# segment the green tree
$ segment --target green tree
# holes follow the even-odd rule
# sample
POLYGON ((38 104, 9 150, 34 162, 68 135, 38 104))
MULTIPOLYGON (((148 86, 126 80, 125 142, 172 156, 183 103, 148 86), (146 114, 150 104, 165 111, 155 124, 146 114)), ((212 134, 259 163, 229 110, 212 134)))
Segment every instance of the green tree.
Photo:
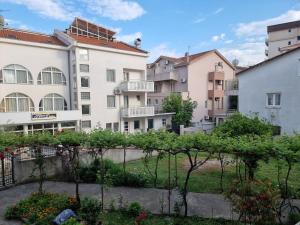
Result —
POLYGON ((172 94, 165 99, 163 103, 163 111, 166 112, 174 112, 175 114, 172 118, 172 126, 174 131, 178 133, 180 125, 189 126, 191 122, 193 114, 194 109, 197 107, 197 103, 191 100, 193 99, 189 98, 187 100, 183 100, 181 95, 173 94, 172 94))

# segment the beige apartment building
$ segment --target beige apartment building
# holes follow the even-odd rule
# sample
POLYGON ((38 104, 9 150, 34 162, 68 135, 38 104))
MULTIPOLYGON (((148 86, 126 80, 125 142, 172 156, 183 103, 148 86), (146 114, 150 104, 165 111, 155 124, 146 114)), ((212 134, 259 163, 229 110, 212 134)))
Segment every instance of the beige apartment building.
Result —
POLYGON ((220 53, 216 50, 212 50, 191 55, 187 53, 184 57, 174 58, 173 57, 161 56, 151 64, 148 64, 147 75, 147 79, 154 82, 154 93, 148 93, 148 105, 153 105, 156 111, 161 111, 163 102, 166 97, 173 93, 181 95, 184 99, 191 98, 192 100, 197 102, 197 107, 194 112, 192 122, 195 123, 200 123, 204 121, 214 121, 218 122, 226 117, 231 110, 237 110, 237 83, 235 79, 235 67, 220 53))
POLYGON ((272 25, 267 27, 268 38, 266 40, 266 44, 267 48, 265 53, 268 58, 272 58, 276 56, 286 52, 300 46, 300 21, 292 21, 294 22, 290 22, 281 24, 272 25))

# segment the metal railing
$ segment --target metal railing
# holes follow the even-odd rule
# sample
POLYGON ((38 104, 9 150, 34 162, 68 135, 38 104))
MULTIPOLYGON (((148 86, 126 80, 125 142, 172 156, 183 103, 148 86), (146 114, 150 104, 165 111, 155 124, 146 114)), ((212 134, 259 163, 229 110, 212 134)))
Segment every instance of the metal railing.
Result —
POLYGON ((153 116, 154 114, 154 107, 152 106, 137 106, 133 107, 130 107, 121 109, 121 116, 124 117, 138 117, 153 116))
POLYGON ((136 81, 125 81, 121 83, 120 87, 122 91, 133 91, 150 92, 154 92, 154 82, 152 81, 142 81, 138 80, 136 81))

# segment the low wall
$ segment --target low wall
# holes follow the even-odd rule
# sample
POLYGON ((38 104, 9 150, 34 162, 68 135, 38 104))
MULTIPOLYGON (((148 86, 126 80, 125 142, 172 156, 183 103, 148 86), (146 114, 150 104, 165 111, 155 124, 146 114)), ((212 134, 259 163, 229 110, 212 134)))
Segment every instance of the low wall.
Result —
MULTIPOLYGON (((15 159, 14 165, 14 169, 15 179, 16 183, 22 183, 31 181, 37 179, 38 173, 37 169, 33 175, 32 172, 36 166, 34 160, 34 159, 23 160, 19 160, 15 159)), ((47 177, 57 177, 61 176, 64 172, 63 166, 62 164, 62 160, 60 156, 51 156, 46 158, 45 159, 45 169, 47 177)), ((123 162, 123 149, 111 149, 106 151, 104 155, 104 159, 109 159, 115 162, 115 163, 119 163, 123 162)), ((126 162, 131 161, 143 158, 145 155, 142 150, 136 149, 126 149, 126 162)), ((80 161, 84 164, 90 164, 94 159, 91 153, 87 152, 80 152, 80 161)))

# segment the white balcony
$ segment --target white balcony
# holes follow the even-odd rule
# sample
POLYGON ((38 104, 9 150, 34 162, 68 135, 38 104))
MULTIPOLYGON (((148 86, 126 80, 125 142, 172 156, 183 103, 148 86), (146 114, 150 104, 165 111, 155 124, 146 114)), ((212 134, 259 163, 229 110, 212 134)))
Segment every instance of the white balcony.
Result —
POLYGON ((154 92, 154 82, 152 81, 143 81, 137 80, 139 81, 125 81, 121 83, 120 87, 122 91, 127 92, 154 92))
POLYGON ((140 117, 154 116, 154 107, 152 106, 137 106, 133 107, 125 108, 121 109, 121 117, 129 118, 140 117))

